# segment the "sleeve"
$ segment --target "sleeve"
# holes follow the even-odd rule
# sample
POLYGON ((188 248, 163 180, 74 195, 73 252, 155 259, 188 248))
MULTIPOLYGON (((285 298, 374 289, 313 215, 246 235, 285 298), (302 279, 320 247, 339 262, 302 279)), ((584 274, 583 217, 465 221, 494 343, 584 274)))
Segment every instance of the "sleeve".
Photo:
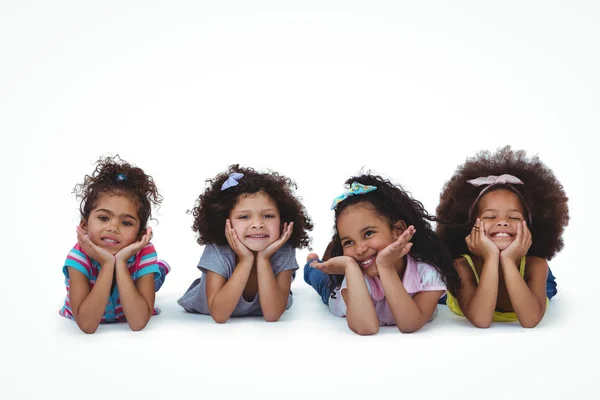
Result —
POLYGON ((446 290, 446 287, 443 281, 441 274, 432 266, 428 264, 423 263, 419 263, 418 268, 419 277, 423 292, 424 291, 429 291, 446 290))
POLYGON ((89 280, 90 280, 92 272, 91 260, 85 253, 77 243, 70 251, 67 256, 65 263, 63 267, 63 272, 64 276, 68 279, 69 278, 68 271, 68 267, 72 267, 80 272, 89 280))
POLYGON ((271 265, 275 276, 277 276, 280 272, 288 270, 294 271, 295 276, 295 271, 299 269, 299 266, 296 259, 296 249, 287 243, 273 255, 271 259, 271 265))
POLYGON ((213 244, 207 244, 205 247, 198 264, 198 268, 204 273, 210 271, 218 274, 229 280, 235 266, 235 254, 229 246, 220 246, 213 244))
POLYGON ((328 306, 331 312, 335 315, 339 317, 345 317, 347 309, 343 297, 341 293, 342 289, 347 288, 347 283, 345 276, 340 287, 334 290, 334 296, 330 296, 328 302, 328 306))
POLYGON ((145 275, 152 273, 154 274, 154 279, 155 281, 161 278, 161 272, 159 268, 158 263, 157 253, 153 244, 149 243, 141 250, 136 254, 134 270, 132 276, 134 281, 145 275))

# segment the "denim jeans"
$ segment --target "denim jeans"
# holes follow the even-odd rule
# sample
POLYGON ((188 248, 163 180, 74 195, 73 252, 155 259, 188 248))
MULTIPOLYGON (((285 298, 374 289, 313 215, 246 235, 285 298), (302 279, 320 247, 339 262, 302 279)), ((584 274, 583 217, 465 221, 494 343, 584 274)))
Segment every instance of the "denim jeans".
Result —
MULTIPOLYGON (((555 276, 552 273, 550 269, 548 271, 548 275, 546 283, 546 291, 547 297, 548 299, 552 299, 557 293, 557 285, 555 276)), ((447 296, 445 294, 438 302, 438 304, 446 304, 446 300, 447 296)))
MULTIPOLYGON (((324 304, 328 304, 328 300, 331 294, 331 290, 329 284, 329 275, 309 265, 313 260, 311 260, 305 264, 303 269, 304 271, 304 278, 305 282, 314 288, 321 297, 324 304)), ((320 259, 316 261, 322 262, 320 259)))

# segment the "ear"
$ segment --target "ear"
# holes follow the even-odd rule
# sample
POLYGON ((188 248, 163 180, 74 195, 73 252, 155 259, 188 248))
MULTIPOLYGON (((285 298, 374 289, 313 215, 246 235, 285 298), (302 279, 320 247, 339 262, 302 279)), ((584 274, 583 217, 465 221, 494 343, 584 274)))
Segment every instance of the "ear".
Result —
POLYGON ((397 239, 407 228, 407 227, 406 223, 402 220, 397 220, 393 225, 394 234, 394 238, 397 239))
POLYGON ((83 231, 87 234, 87 220, 86 222, 83 218, 80 222, 79 226, 80 226, 83 231))

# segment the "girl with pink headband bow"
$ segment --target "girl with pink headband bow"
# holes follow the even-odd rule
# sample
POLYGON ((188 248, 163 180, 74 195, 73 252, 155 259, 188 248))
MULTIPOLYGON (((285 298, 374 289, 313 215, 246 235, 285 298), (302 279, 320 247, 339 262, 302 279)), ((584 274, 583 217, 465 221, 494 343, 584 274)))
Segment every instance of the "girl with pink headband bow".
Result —
POLYGON ((456 172, 443 188, 437 212, 437 233, 455 257, 456 268, 461 278, 462 285, 455 297, 449 293, 446 302, 453 312, 466 318, 477 327, 485 328, 490 326, 493 321, 502 322, 518 321, 523 327, 536 327, 543 317, 550 298, 556 294, 556 283, 547 263, 563 246, 562 233, 569 220, 567 198, 560 183, 550 169, 541 162, 537 156, 528 159, 523 151, 513 151, 508 145, 492 154, 484 150, 458 167, 456 172))

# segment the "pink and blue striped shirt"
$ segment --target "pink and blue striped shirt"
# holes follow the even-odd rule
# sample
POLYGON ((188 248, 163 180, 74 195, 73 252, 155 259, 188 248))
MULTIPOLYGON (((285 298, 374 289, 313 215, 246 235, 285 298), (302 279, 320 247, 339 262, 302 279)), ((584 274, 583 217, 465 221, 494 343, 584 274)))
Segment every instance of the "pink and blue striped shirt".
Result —
MULTIPOLYGON (((77 243, 72 250, 68 253, 63 269, 67 293, 64 304, 58 314, 70 319, 74 319, 71 308, 69 295, 70 283, 68 267, 73 268, 82 273, 89 281, 90 289, 94 287, 100 268, 100 264, 88 256, 77 243)), ((158 290, 164 281, 165 277, 170 270, 168 264, 162 261, 158 260, 156 251, 153 245, 149 243, 135 255, 130 258, 127 262, 127 268, 134 282, 142 276, 152 273, 154 274, 155 290, 158 290)), ((124 322, 125 318, 119 297, 118 288, 116 285, 109 296, 107 307, 101 322, 124 322)), ((159 308, 154 308, 153 315, 160 314, 159 308)))

